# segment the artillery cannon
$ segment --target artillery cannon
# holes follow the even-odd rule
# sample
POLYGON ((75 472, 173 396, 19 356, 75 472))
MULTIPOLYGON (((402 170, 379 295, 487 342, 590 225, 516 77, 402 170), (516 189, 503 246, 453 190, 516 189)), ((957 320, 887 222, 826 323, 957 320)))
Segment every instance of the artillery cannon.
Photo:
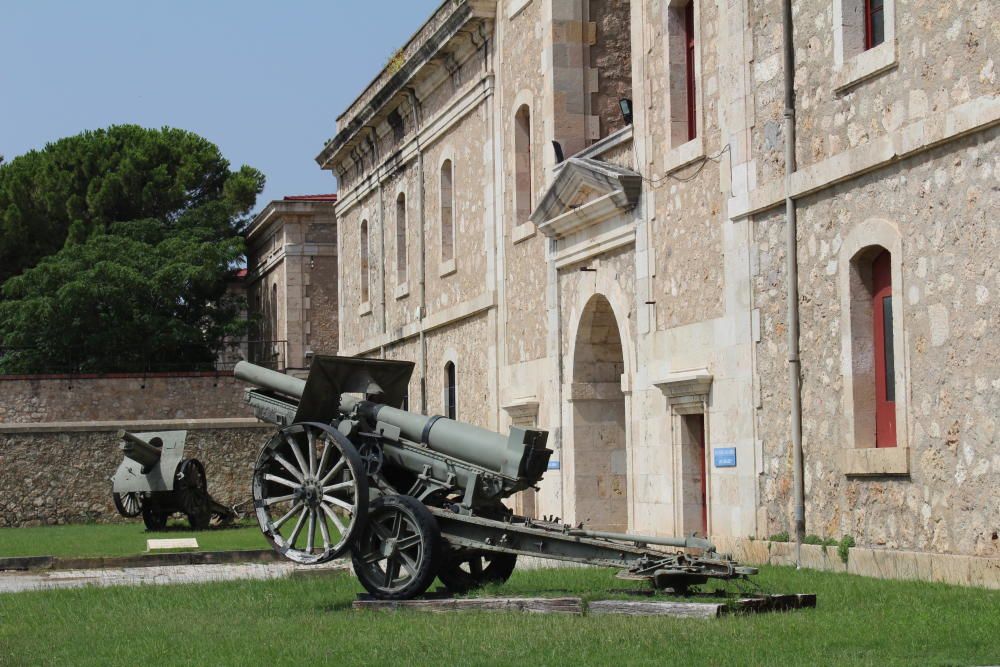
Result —
POLYGON ((450 590, 463 591, 490 582, 503 582, 512 574, 518 554, 619 568, 621 578, 648 580, 655 588, 685 592, 689 587, 715 579, 742 579, 757 572, 717 553, 712 543, 699 537, 674 538, 596 532, 554 521, 514 515, 501 500, 540 482, 550 459, 546 431, 512 428, 507 436, 439 416, 423 416, 400 409, 414 367, 411 362, 315 356, 306 381, 240 361, 234 375, 259 387, 247 389, 245 398, 259 418, 280 427, 260 452, 253 474, 252 489, 255 511, 263 534, 275 549, 298 564, 323 563, 350 550, 356 577, 373 596, 383 599, 408 599, 424 593, 436 575, 450 590), (691 549, 701 553, 657 551, 648 545, 691 549))
POLYGON ((225 523, 236 517, 233 510, 217 502, 208 494, 205 470, 201 462, 192 458, 183 459, 186 431, 151 432, 135 434, 122 430, 117 434, 124 457, 113 477, 113 502, 120 515, 131 518, 141 515, 147 529, 151 531, 163 530, 171 513, 183 513, 193 529, 206 529, 212 518, 217 517, 225 523))

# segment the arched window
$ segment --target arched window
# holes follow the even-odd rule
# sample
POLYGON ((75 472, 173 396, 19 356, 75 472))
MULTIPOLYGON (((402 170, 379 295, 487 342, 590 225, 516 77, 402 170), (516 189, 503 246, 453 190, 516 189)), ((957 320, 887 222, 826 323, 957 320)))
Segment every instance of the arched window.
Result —
POLYGON ((532 167, 531 163, 530 110, 526 104, 520 107, 515 114, 514 131, 515 196, 516 224, 520 224, 527 221, 532 211, 532 167))
POLYGON ((440 174, 440 198, 441 220, 441 258, 443 263, 454 259, 455 236, 454 231, 454 215, 453 168, 452 162, 449 158, 442 164, 440 174))
POLYGON ((369 272, 369 244, 368 221, 364 219, 361 223, 360 240, 360 248, 361 296, 362 303, 369 302, 369 297, 370 287, 369 283, 370 279, 369 272))
POLYGON ((404 284, 407 280, 407 243, 406 220, 406 197, 404 193, 399 193, 396 200, 396 239, 397 261, 397 284, 404 284))
POLYGON ((456 372, 455 364, 450 361, 445 364, 445 416, 450 419, 457 419, 457 395, 456 372))
POLYGON ((895 447, 897 443, 896 435, 895 394, 895 368, 893 346, 891 255, 888 250, 883 250, 871 261, 873 341, 875 400, 875 447, 895 447))

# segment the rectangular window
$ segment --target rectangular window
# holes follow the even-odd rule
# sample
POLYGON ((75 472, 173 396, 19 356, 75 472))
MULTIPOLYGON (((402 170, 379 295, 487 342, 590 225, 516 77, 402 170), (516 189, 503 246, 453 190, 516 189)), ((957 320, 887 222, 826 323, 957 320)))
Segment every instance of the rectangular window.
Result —
POLYGON ((870 49, 883 43, 885 30, 884 19, 884 0, 865 0, 865 49, 870 49))
POLYGON ((872 343, 873 343, 875 399, 875 447, 896 447, 895 387, 892 310, 891 254, 883 249, 873 260, 871 266, 872 295, 871 310, 873 329, 872 343))
POLYGON ((696 97, 695 56, 694 0, 690 1, 684 8, 685 67, 686 84, 687 140, 694 140, 697 136, 696 97))

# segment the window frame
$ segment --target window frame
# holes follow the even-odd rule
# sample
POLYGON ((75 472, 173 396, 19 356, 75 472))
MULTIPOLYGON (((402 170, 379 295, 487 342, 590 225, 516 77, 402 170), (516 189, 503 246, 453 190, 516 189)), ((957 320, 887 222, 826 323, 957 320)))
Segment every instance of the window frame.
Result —
POLYGON ((407 228, 408 223, 407 208, 407 199, 405 191, 401 190, 397 193, 395 200, 396 273, 396 298, 400 298, 408 293, 408 257, 407 228))
POLYGON ((895 26, 896 0, 881 0, 882 28, 882 42, 875 44, 870 34, 871 26, 870 8, 872 0, 833 0, 834 75, 832 81, 834 94, 842 94, 857 85, 897 66, 898 61, 895 26))
POLYGON ((700 10, 698 0, 669 0, 664 15, 664 56, 667 76, 666 105, 669 115, 667 143, 667 153, 664 160, 664 172, 669 174, 685 167, 702 158, 705 154, 703 134, 705 128, 702 77, 700 10), (685 99, 678 101, 673 97, 678 93, 682 93, 685 99))
POLYGON ((359 268, 360 280, 359 290, 360 300, 360 305, 359 314, 366 314, 371 312, 370 301, 371 286, 369 253, 370 247, 370 224, 368 218, 363 218, 360 223, 359 238, 359 256, 360 264, 359 268))
POLYGON ((447 156, 442 160, 439 172, 439 212, 440 234, 440 276, 444 277, 456 272, 457 239, 456 226, 455 162, 451 156, 447 156), (445 178, 447 174, 447 195, 446 197, 445 178), (445 210, 449 211, 447 222, 445 218, 445 210), (451 251, 446 253, 446 248, 451 251))

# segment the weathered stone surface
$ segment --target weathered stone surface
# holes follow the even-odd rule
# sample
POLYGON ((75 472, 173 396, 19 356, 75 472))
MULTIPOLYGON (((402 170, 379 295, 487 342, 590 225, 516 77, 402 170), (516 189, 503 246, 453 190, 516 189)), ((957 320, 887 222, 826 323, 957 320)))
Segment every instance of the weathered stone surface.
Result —
MULTIPOLYGON (((0 526, 21 526, 89 522, 122 522, 112 503, 110 478, 122 460, 116 435, 118 428, 141 430, 138 425, 124 423, 106 427, 108 430, 86 430, 82 427, 67 427, 63 430, 12 433, 0 427, 0 526)), ((271 425, 250 423, 241 427, 180 422, 175 427, 187 430, 185 457, 198 459, 205 465, 209 492, 221 503, 231 505, 250 499, 250 482, 253 466, 260 449, 273 430, 271 425)), ((170 425, 156 424, 157 430, 168 430, 170 425)))

